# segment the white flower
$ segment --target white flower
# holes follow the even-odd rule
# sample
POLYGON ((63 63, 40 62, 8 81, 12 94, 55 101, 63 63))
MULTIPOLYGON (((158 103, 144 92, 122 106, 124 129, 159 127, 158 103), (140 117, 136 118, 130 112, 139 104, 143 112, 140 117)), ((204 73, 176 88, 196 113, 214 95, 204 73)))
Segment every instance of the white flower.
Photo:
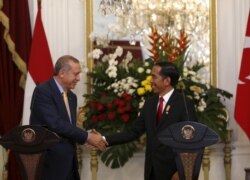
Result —
POLYGON ((102 58, 102 62, 107 62, 109 60, 109 56, 108 55, 104 55, 102 58))
POLYGON ((116 92, 118 96, 122 95, 125 92, 132 95, 136 90, 137 89, 132 86, 132 85, 136 83, 133 83, 138 81, 136 80, 132 77, 129 76, 125 78, 118 81, 117 81, 109 86, 109 89, 116 89, 115 94, 116 92))
POLYGON ((187 67, 184 67, 183 69, 183 73, 188 73, 188 71, 187 67))
POLYGON ((191 80, 194 82, 198 82, 198 81, 197 77, 193 76, 192 78, 191 76, 191 80))
POLYGON ((151 73, 151 69, 146 69, 146 74, 150 74, 151 73))
POLYGON ((95 42, 97 46, 107 47, 108 46, 110 41, 107 34, 97 35, 96 34, 92 32, 93 33, 90 33, 89 37, 91 42, 95 42))
POLYGON ((131 52, 129 50, 126 55, 126 60, 129 62, 132 60, 133 56, 131 52))
POLYGON ((103 53, 103 51, 99 49, 94 49, 92 52, 92 57, 95 59, 99 59, 100 57, 103 53))
POLYGON ((109 54, 110 59, 116 59, 118 55, 115 53, 113 54, 109 54))
POLYGON ((184 72, 183 70, 183 76, 186 77, 188 76, 188 72, 184 72))
POLYGON ((115 49, 115 53, 119 58, 121 56, 123 52, 123 48, 121 46, 117 46, 116 51, 115 49))
POLYGON ((137 88, 138 87, 137 80, 136 82, 132 84, 132 87, 137 88))
POLYGON ((128 71, 128 65, 130 61, 131 61, 133 57, 131 52, 129 51, 128 51, 125 58, 122 60, 121 65, 122 66, 126 69, 127 73, 128 71))
POLYGON ((203 112, 205 108, 201 106, 199 106, 197 107, 198 111, 203 112))
POLYGON ((144 97, 142 98, 141 99, 141 100, 139 104, 139 109, 141 109, 144 105, 145 101, 144 97))
POLYGON ((196 74, 197 73, 191 70, 187 72, 189 73, 188 74, 195 76, 196 74))
POLYGON ((135 92, 135 89, 129 89, 127 93, 131 95, 135 92))
POLYGON ((143 67, 139 67, 137 70, 138 73, 143 73, 144 72, 144 68, 143 67))
POLYGON ((110 41, 107 34, 102 34, 104 35, 100 35, 96 37, 96 42, 97 46, 108 47, 110 41))
POLYGON ((124 90, 129 90, 130 89, 130 85, 128 84, 124 84, 123 86, 124 90))
POLYGON ((150 65, 149 62, 145 62, 144 65, 146 67, 148 67, 150 65))
POLYGON ((202 112, 203 111, 204 111, 207 106, 207 105, 203 98, 199 101, 199 106, 197 107, 198 111, 202 112))
POLYGON ((112 58, 113 59, 110 59, 108 63, 109 63, 109 66, 116 66, 118 63, 118 61, 112 58))
POLYGON ((110 66, 106 69, 105 73, 111 78, 116 78, 117 76, 117 67, 115 66, 110 66))
POLYGON ((117 76, 117 72, 116 71, 112 71, 108 73, 108 76, 111 78, 116 78, 117 76))
POLYGON ((195 99, 199 100, 200 98, 199 94, 196 92, 194 92, 194 99, 195 99))
POLYGON ((118 88, 119 84, 118 86, 118 83, 115 83, 111 84, 111 87, 115 89, 118 88))
POLYGON ((127 77, 127 81, 129 84, 133 84, 132 83, 134 80, 134 78, 130 76, 127 77))

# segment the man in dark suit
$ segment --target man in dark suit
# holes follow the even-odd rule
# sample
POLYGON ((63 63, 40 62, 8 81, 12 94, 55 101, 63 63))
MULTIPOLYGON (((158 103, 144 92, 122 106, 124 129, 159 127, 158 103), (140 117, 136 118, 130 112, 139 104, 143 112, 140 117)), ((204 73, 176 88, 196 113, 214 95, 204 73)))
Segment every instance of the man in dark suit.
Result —
POLYGON ((62 138, 62 142, 58 143, 47 150, 46 152, 42 176, 42 180, 78 180, 80 179, 77 166, 76 147, 76 142, 82 144, 87 143, 100 149, 101 150, 105 150, 107 144, 99 134, 89 133, 77 127, 76 126, 77 100, 76 95, 69 89, 74 89, 77 83, 80 79, 81 68, 78 60, 72 56, 66 55, 58 59, 55 65, 54 72, 54 76, 46 82, 42 83, 35 88, 32 99, 31 108, 30 125, 40 125, 45 126, 50 130, 58 134, 62 138))
POLYGON ((183 94, 179 93, 174 89, 174 85, 178 82, 179 76, 179 72, 175 65, 169 62, 159 62, 153 66, 151 75, 152 75, 151 85, 154 93, 157 93, 152 98, 147 99, 141 112, 130 131, 115 134, 105 137, 109 145, 109 146, 117 144, 125 143, 139 138, 142 134, 146 132, 147 141, 146 142, 145 165, 144 174, 145 180, 179 180, 175 159, 175 155, 171 148, 160 143, 157 137, 157 133, 168 127, 172 124, 183 121, 190 120, 196 121, 196 114, 193 102, 185 98, 185 101, 183 94), (157 123, 156 119, 158 106, 162 106, 161 116, 157 123), (163 105, 159 105, 159 99, 163 99, 163 105))

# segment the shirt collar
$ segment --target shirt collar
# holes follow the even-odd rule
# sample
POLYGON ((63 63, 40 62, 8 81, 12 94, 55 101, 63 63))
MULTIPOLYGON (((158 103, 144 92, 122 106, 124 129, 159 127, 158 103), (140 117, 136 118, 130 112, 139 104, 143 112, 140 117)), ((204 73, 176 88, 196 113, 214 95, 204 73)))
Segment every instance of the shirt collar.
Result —
POLYGON ((170 97, 174 91, 174 87, 172 90, 167 93, 163 96, 164 102, 168 102, 168 101, 170 97))
POLYGON ((55 78, 52 79, 54 79, 57 86, 58 87, 61 94, 64 92, 63 87, 59 84, 55 78))

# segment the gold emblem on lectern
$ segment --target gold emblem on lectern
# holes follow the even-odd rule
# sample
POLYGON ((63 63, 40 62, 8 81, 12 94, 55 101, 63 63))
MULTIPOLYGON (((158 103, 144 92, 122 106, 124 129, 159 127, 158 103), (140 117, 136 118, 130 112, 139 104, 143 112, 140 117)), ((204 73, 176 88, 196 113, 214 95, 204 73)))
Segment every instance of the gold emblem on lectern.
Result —
POLYGON ((189 125, 184 125, 186 126, 183 126, 181 131, 183 132, 181 132, 184 139, 192 139, 194 136, 195 132, 195 128, 193 126, 189 125))
POLYGON ((27 128, 23 130, 22 133, 22 140, 27 143, 33 142, 35 138, 36 134, 34 130, 30 128, 27 128))

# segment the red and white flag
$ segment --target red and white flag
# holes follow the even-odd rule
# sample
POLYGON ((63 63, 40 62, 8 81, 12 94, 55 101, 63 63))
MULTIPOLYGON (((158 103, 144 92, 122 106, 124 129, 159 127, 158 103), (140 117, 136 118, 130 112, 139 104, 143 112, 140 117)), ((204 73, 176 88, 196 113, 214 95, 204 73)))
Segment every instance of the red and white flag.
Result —
POLYGON ((47 41, 46 36, 43 25, 41 15, 41 4, 38 4, 38 11, 37 13, 32 42, 30 53, 29 63, 28 68, 28 72, 26 82, 24 101, 23 118, 22 124, 25 125, 25 124, 29 124, 30 110, 30 105, 33 92, 35 86, 44 81, 49 79, 53 74, 53 65, 51 56, 47 41))
POLYGON ((248 137, 250 140, 250 109, 249 111, 250 103, 250 13, 249 13, 247 26, 246 30, 246 34, 244 46, 240 71, 237 89, 236 99, 235 110, 235 118, 240 127, 241 127, 248 137))

